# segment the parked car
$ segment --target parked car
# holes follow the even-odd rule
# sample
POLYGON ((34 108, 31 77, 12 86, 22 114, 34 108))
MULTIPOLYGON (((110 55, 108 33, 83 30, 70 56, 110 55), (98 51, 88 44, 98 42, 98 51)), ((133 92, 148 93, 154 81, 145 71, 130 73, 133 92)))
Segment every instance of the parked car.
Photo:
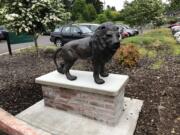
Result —
POLYGON ((56 45, 60 47, 61 46, 70 41, 83 38, 93 35, 93 33, 90 29, 85 26, 75 25, 77 24, 74 24, 70 25, 65 25, 61 27, 55 29, 54 32, 53 31, 50 35, 50 41, 54 43, 56 45))
POLYGON ((128 31, 127 33, 121 25, 117 25, 118 28, 119 26, 119 29, 120 37, 124 38, 129 37, 128 31))
POLYGON ((5 36, 4 33, 7 32, 6 28, 2 26, 0 26, 0 41, 3 40, 5 40, 5 36))
POLYGON ((125 28, 129 30, 133 31, 133 36, 136 35, 140 34, 139 33, 138 29, 129 27, 128 25, 124 25, 125 28))
POLYGON ((95 32, 95 31, 100 25, 99 24, 87 23, 82 23, 78 24, 81 26, 85 26, 88 27, 91 31, 95 32))
POLYGON ((180 26, 175 26, 171 28, 173 36, 176 32, 179 32, 180 30, 180 26))
POLYGON ((176 38, 180 36, 180 31, 179 31, 175 33, 174 36, 176 38))
POLYGON ((176 42, 179 43, 180 43, 180 36, 176 37, 176 42))
POLYGON ((171 24, 168 28, 171 28, 175 26, 180 26, 180 22, 176 22, 178 23, 171 24))
POLYGON ((137 35, 139 34, 139 31, 137 29, 131 28, 128 26, 120 24, 116 25, 120 28, 118 29, 123 29, 122 36, 122 38, 124 38, 137 35))

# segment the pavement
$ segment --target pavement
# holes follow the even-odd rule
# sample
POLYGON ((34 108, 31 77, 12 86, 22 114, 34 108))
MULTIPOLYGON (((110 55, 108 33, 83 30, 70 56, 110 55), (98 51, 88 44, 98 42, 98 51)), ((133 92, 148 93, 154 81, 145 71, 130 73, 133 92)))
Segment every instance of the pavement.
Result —
MULTIPOLYGON (((40 36, 38 39, 38 45, 40 46, 44 46, 53 45, 52 41, 51 43, 49 39, 50 39, 50 36, 40 36)), ((34 46, 34 42, 27 42, 29 43, 14 44, 11 45, 12 51, 20 49, 25 48, 32 46, 34 46)), ((0 41, 0 54, 8 53, 8 49, 7 42, 5 41, 0 41)))

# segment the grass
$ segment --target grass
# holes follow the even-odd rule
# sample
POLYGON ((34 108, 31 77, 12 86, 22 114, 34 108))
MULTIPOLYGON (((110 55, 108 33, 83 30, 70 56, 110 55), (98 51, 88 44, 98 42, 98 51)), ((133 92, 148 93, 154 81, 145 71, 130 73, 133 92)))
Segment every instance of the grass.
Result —
MULTIPOLYGON (((56 51, 57 47, 52 45, 44 46, 39 45, 38 48, 38 50, 44 50, 44 52, 50 53, 54 53, 56 51)), ((33 53, 37 52, 36 47, 34 46, 20 50, 20 53, 24 54, 25 53, 33 53)))
POLYGON ((122 44, 126 45, 128 44, 132 44, 138 47, 139 49, 140 54, 143 56, 148 56, 151 58, 153 58, 160 54, 163 55, 164 53, 164 55, 168 54, 177 56, 180 55, 180 44, 177 44, 175 39, 173 37, 170 30, 167 28, 162 28, 160 29, 156 29, 152 30, 140 35, 133 37, 128 38, 123 40, 122 44))
POLYGON ((154 60, 154 63, 151 64, 149 68, 155 70, 161 68, 164 63, 164 61, 160 59, 155 59, 158 58, 160 56, 165 56, 169 55, 174 56, 180 56, 180 44, 177 44, 177 43, 172 34, 169 28, 161 28, 159 29, 155 29, 147 32, 143 34, 137 36, 124 39, 122 42, 123 45, 129 45, 129 44, 133 45, 137 47, 141 57, 147 57, 154 60))

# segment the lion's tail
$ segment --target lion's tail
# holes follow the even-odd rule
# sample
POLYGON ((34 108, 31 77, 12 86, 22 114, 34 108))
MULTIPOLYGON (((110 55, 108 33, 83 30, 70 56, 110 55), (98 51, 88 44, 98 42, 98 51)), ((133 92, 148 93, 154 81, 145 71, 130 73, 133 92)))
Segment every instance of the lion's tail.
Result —
POLYGON ((57 61, 57 55, 62 49, 63 48, 58 48, 54 54, 53 59, 56 66, 58 72, 64 74, 63 70, 64 64, 60 64, 60 66, 58 66, 57 61))

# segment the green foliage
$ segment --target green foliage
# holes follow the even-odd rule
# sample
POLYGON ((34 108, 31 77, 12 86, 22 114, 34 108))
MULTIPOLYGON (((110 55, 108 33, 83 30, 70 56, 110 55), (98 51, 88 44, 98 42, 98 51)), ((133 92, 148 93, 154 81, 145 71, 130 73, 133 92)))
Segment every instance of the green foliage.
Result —
POLYGON ((96 10, 92 4, 87 4, 86 7, 86 9, 85 9, 83 14, 84 18, 86 21, 90 21, 90 22, 94 20, 95 20, 96 16, 97 15, 96 10))
POLYGON ((122 15, 124 19, 125 22, 131 25, 141 26, 145 26, 143 25, 150 23, 154 22, 153 23, 158 25, 161 24, 160 21, 163 17, 164 7, 161 0, 135 0, 130 3, 129 3, 126 1, 124 10, 122 10, 122 15))
POLYGON ((96 19, 96 22, 101 23, 108 21, 108 19, 105 14, 99 14, 96 19))
POLYGON ((110 9, 104 10, 104 11, 102 14, 98 14, 97 19, 96 17, 96 22, 101 23, 108 21, 115 21, 119 20, 120 16, 120 13, 109 8, 110 9))
POLYGON ((97 14, 99 14, 103 12, 103 2, 102 2, 99 0, 87 0, 85 1, 89 4, 92 4, 93 5, 95 9, 97 14))
POLYGON ((156 56, 163 55, 171 55, 180 56, 180 47, 176 42, 176 41, 173 37, 170 30, 166 28, 162 28, 160 29, 155 29, 145 33, 144 34, 133 37, 127 38, 123 40, 122 44, 126 45, 131 44, 132 44, 138 47, 139 51, 142 56, 145 56, 151 58, 155 58, 156 56))
POLYGON ((82 18, 84 13, 84 10, 86 10, 86 4, 85 0, 75 0, 72 8, 72 20, 75 20, 73 21, 80 19, 78 18, 82 18))
POLYGON ((62 2, 64 5, 65 10, 69 12, 71 11, 71 7, 74 0, 62 0, 62 2))
POLYGON ((94 4, 87 4, 85 0, 75 0, 72 8, 72 20, 76 21, 77 20, 81 22, 85 20, 86 21, 90 21, 90 22, 94 20, 95 20, 96 16, 97 15, 96 10, 93 5, 94 4))
POLYGON ((127 45, 122 47, 117 51, 116 55, 116 59, 118 59, 119 63, 127 67, 132 67, 136 65, 137 65, 138 62, 140 58, 140 55, 138 50, 135 46, 131 45, 127 45))
POLYGON ((4 9, 3 10, 3 15, 5 15, 5 24, 6 22, 8 28, 11 29, 16 32, 26 32, 30 34, 38 33, 45 32, 43 31, 47 28, 50 28, 58 23, 62 22, 70 16, 69 13, 65 13, 63 6, 63 4, 58 0, 59 1, 49 0, 45 0, 47 1, 42 0, 36 1, 38 0, 33 0, 28 2, 25 0, 17 0, 12 3, 7 3, 4 9))
POLYGON ((169 6, 167 8, 167 12, 170 11, 176 11, 180 10, 180 0, 169 0, 170 4, 166 5, 169 6))
POLYGON ((29 1, 25 0, 15 0, 11 3, 5 3, 5 5, 1 10, 1 15, 3 15, 5 20, 4 22, 6 25, 6 27, 13 31, 17 33, 26 32, 24 33, 32 34, 34 37, 35 44, 37 47, 37 41, 38 35, 45 31, 46 29, 50 29, 56 25, 57 24, 61 23, 70 17, 70 13, 66 13, 63 7, 61 0, 33 0, 29 1))

